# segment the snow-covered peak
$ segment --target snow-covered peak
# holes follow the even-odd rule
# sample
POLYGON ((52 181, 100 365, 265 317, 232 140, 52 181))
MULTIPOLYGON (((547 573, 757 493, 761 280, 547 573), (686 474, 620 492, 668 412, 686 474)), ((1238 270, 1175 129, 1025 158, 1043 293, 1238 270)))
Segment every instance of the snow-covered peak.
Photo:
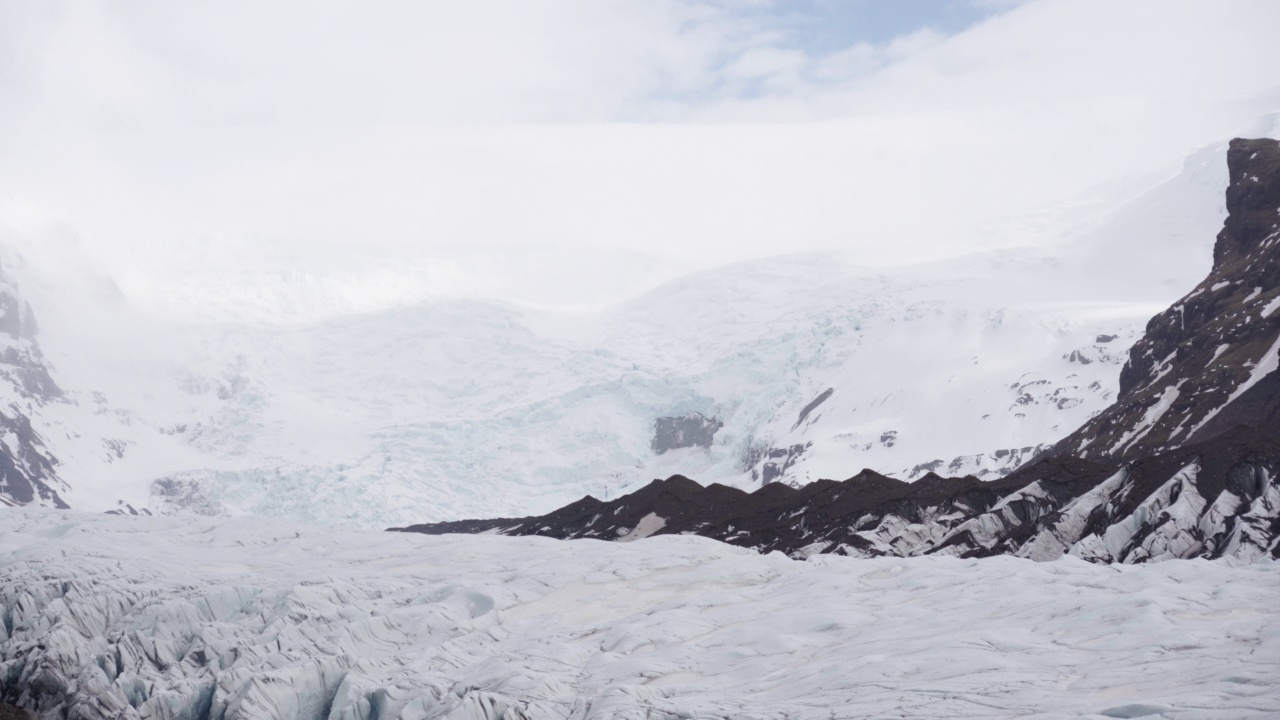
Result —
POLYGON ((234 284, 227 299, 193 293, 225 308, 288 301, 317 314, 300 323, 231 322, 163 320, 135 309, 92 308, 92 324, 54 306, 43 343, 58 380, 76 402, 32 418, 45 437, 57 437, 73 507, 161 512, 260 513, 328 523, 379 526, 484 515, 523 515, 547 511, 588 493, 608 499, 675 472, 749 489, 771 480, 795 484, 847 476, 866 466, 907 481, 931 471, 998 478, 1059 439, 1115 400, 1119 366, 1147 320, 1203 275, 1211 235, 1220 223, 1221 194, 1207 165, 1190 160, 1182 173, 1115 209, 1080 206, 1008 221, 1006 247, 913 264, 867 266, 855 257, 820 253, 754 260, 682 276, 602 309, 570 308, 478 298, 398 296, 395 282, 365 312, 337 312, 359 306, 336 285, 309 275, 281 277, 285 287, 234 284), (654 434, 691 423, 701 429, 658 443, 654 434))

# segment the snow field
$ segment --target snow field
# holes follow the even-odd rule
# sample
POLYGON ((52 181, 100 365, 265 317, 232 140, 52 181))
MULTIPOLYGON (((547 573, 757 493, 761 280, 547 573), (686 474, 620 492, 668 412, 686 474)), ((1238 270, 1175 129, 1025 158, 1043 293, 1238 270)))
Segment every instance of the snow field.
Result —
POLYGON ((0 549, 0 675, 6 691, 50 717, 67 708, 80 717, 221 718, 693 718, 1077 718, 1081 717, 1262 718, 1280 714, 1280 565, 1192 561, 1104 567, 1069 558, 1043 564, 1008 557, 964 561, 942 557, 864 560, 823 556, 803 563, 692 537, 660 536, 628 544, 475 536, 431 536, 324 529, 262 519, 127 518, 30 509, 4 510, 0 549))
POLYGON ((584 494, 613 498, 653 479, 676 474, 753 489, 759 484, 744 459, 772 448, 807 447, 782 476, 793 482, 846 477, 867 466, 905 478, 923 474, 922 462, 943 473, 1006 472, 1030 455, 1030 449, 1066 434, 1112 400, 1117 367, 1150 308, 1027 299, 1045 284, 1025 279, 1006 297, 945 298, 995 285, 1000 273, 979 261, 957 282, 948 263, 882 279, 827 258, 804 257, 747 264, 699 276, 605 314, 604 327, 582 337, 565 337, 542 327, 546 313, 471 301, 444 302, 290 329, 256 328, 177 342, 191 358, 154 358, 151 378, 179 378, 172 387, 106 388, 112 413, 87 402, 46 409, 72 507, 106 511, 120 500, 153 511, 268 515, 298 521, 374 528, 464 517, 548 512, 584 494), (654 454, 650 447, 654 418, 700 411, 725 423, 712 446, 654 454), (183 480, 192 491, 160 496, 151 483, 158 478, 183 480), (829 387, 835 392, 799 424, 799 410, 829 387), (125 449, 104 466, 104 437, 125 449), (1101 346, 1094 338, 1103 333, 1121 336, 1101 346))
MULTIPOLYGON (((999 477, 1070 432, 1115 400, 1119 368, 1148 319, 1198 283, 1211 264, 1212 239, 1223 223, 1226 145, 1223 141, 1187 156, 1183 168, 1136 196, 1077 202, 947 232, 981 235, 986 251, 906 265, 867 265, 863 254, 819 253, 758 259, 686 275, 614 304, 565 306, 462 292, 415 294, 429 274, 420 267, 345 266, 333 276, 296 271, 285 256, 241 280, 198 272, 180 274, 163 297, 114 296, 111 302, 64 290, 111 285, 110 278, 70 273, 65 262, 32 265, 22 274, 42 329, 39 339, 66 400, 22 409, 58 459, 65 500, 76 509, 275 516, 294 521, 373 528, 470 517, 539 515, 588 494, 610 499, 672 473, 753 490, 764 476, 792 483, 849 477, 865 467, 908 480, 926 473, 999 477), (693 411, 724 423, 711 446, 652 453, 654 419, 693 411), (181 321, 163 319, 171 307, 207 308, 181 321), (829 389, 833 392, 800 422, 799 413, 829 389)), ((599 257, 602 281, 634 271, 634 259, 599 257)), ((564 252, 523 259, 513 277, 559 263, 564 252)), ((850 225, 849 247, 898 242, 850 225)), ((1275 119, 1264 119, 1256 134, 1272 133, 1275 119)), ((0 401, 25 402, 3 387, 0 401)))

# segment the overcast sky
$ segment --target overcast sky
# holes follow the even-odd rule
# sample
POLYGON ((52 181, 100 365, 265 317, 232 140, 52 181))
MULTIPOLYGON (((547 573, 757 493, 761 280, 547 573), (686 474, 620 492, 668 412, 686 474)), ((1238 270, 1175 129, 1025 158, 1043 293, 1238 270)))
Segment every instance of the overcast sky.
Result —
POLYGON ((1280 105, 1280 4, 1271 0, 878 0, 469 0, 465 2, 0 2, 0 230, 10 242, 56 259, 72 238, 140 301, 200 303, 234 285, 253 296, 281 277, 334 284, 337 303, 369 308, 435 293, 489 294, 551 302, 600 302, 685 270, 779 253, 835 248, 875 262, 950 253, 985 242, 972 227, 1078 196, 1100 185, 1168 170, 1190 149, 1230 134, 1280 105))

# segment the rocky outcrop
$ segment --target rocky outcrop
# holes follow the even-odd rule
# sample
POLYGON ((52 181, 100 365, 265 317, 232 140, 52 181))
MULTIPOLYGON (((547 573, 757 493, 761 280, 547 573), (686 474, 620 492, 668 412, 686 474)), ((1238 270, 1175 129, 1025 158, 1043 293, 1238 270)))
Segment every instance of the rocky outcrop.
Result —
POLYGON ((654 423, 654 433, 650 448, 656 453, 660 455, 670 450, 693 447, 710 447, 717 431, 724 426, 716 417, 708 418, 700 413, 695 412, 688 415, 658 418, 654 423))
POLYGON ((798 417, 791 429, 794 431, 809 418, 812 412, 834 394, 834 388, 827 388, 802 408, 798 415, 798 417))
POLYGON ((1102 460, 1126 462, 1222 434, 1237 425, 1257 425, 1280 422, 1280 310, 1280 142, 1268 139, 1250 140, 1233 139, 1227 153, 1230 181, 1226 194, 1227 218, 1215 244, 1213 268, 1204 281, 1170 308, 1151 319, 1144 335, 1132 348, 1120 377, 1119 393, 1115 404, 1056 445, 1052 452, 1102 460))
POLYGON ((57 493, 62 485, 55 472, 56 459, 49 452, 40 436, 34 431, 28 418, 20 414, 0 411, 0 431, 5 439, 0 446, 0 505, 22 505, 33 504, 61 508, 69 507, 57 493))
POLYGON ((765 484, 784 480, 788 472, 804 455, 812 445, 812 441, 780 448, 774 447, 753 448, 748 450, 743 462, 743 469, 750 472, 752 480, 765 484))
POLYGON ((940 472, 950 475, 972 475, 984 480, 993 480, 1005 476, 1041 454, 1050 447, 1047 443, 1041 445, 1002 449, 988 453, 958 456, 950 460, 936 459, 914 465, 903 473, 903 477, 910 479, 917 478, 928 472, 940 472))
POLYGON ((43 438, 33 429, 30 416, 33 409, 61 399, 64 393, 54 381, 36 340, 37 327, 32 309, 20 296, 15 285, 0 275, 0 399, 0 457, 0 504, 11 505, 35 504, 63 508, 67 507, 58 492, 66 487, 56 474, 57 459, 48 449, 43 438))
MULTIPOLYGON (((804 446, 767 450, 748 457, 749 470, 764 461, 763 487, 751 494, 715 484, 706 488, 678 475, 608 503, 589 497, 547 516, 415 526, 405 530, 428 533, 472 532, 614 539, 646 534, 693 533, 764 551, 780 550, 798 558, 830 552, 863 557, 943 554, 970 557, 1004 554, 1047 560, 1069 554, 1093 561, 1131 563, 1162 559, 1232 557, 1244 560, 1280 557, 1280 319, 1280 143, 1273 140, 1233 140, 1229 150, 1228 218, 1216 242, 1212 272, 1197 288, 1151 321, 1123 368, 1117 402, 1052 448, 1021 448, 1018 455, 1040 457, 998 481, 938 476, 941 460, 915 467, 930 472, 910 484, 867 470, 843 482, 823 480, 797 488, 771 481, 804 446)), ((1109 359, 1105 347, 1115 336, 1099 336, 1092 353, 1074 352, 1064 359, 1083 364, 1109 359)), ((1030 382, 1013 386, 1021 404, 1039 402, 1030 382)), ((803 409, 798 424, 830 394, 830 390, 803 409)), ((897 432, 885 431, 880 442, 892 445, 897 432)), ((960 457, 949 466, 953 471, 966 466, 960 457)))
POLYGON ((765 552, 780 551, 798 558, 827 553, 866 557, 944 554, 970 558, 1006 554, 1047 561, 1068 553, 1091 561, 1133 563, 1162 559, 1229 556, 1245 560, 1280 557, 1280 427, 1239 428, 1204 443, 1156 455, 1119 467, 1077 458, 1046 458, 995 482, 930 474, 910 484, 866 470, 843 482, 821 480, 799 488, 773 482, 751 493, 720 485, 703 486, 681 475, 655 481, 635 493, 607 502, 589 496, 548 515, 410 526, 399 530, 432 534, 479 533, 615 540, 662 534, 697 534, 765 552))

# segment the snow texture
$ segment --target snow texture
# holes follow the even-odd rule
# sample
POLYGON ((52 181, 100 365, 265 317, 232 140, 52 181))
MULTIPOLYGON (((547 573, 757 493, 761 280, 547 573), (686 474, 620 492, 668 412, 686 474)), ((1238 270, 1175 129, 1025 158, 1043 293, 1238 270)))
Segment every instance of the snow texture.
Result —
POLYGON ((1070 558, 1044 564, 1008 557, 964 561, 949 557, 861 560, 824 556, 800 562, 687 536, 662 536, 631 543, 335 531, 260 519, 133 518, 28 508, 5 510, 0 546, 0 686, 4 699, 37 710, 43 718, 370 720, 397 718, 911 718, 1265 718, 1280 715, 1280 565, 1198 561, 1105 567, 1070 558))
POLYGON ((868 466, 907 480, 931 471, 998 478, 1111 403, 1125 351, 1164 296, 1099 300, 1096 289, 1052 279, 1062 274, 1055 252, 1003 251, 883 272, 827 256, 776 258, 695 275, 593 316, 467 300, 446 300, 297 327, 170 328, 106 341, 114 348, 169 348, 150 357, 101 357, 80 337, 49 331, 44 338, 70 399, 32 417, 43 436, 56 439, 68 504, 85 509, 145 508, 157 513, 258 514, 307 521, 374 527, 484 515, 521 515, 548 511, 587 493, 608 499, 675 472, 749 489, 768 479, 800 484, 823 477, 842 478, 868 466), (655 420, 699 414, 722 423, 710 444, 655 452, 655 420), (803 410, 829 388, 832 394, 799 420, 803 410))
MULTIPOLYGON (((1222 224, 1226 143, 1191 154, 1181 172, 1134 198, 1070 205, 969 230, 1002 249, 908 266, 865 267, 852 257, 823 254, 762 259, 691 275, 605 308, 551 308, 463 298, 419 298, 372 306, 319 302, 312 280, 281 275, 267 289, 232 295, 260 311, 233 306, 225 318, 269 316, 275 308, 324 306, 325 312, 295 324, 216 322, 172 324, 131 314, 124 298, 86 298, 64 307, 54 300, 82 287, 115 287, 107 277, 68 274, 66 257, 55 263, 60 281, 39 282, 37 267, 24 274, 47 302, 31 302, 45 329, 40 339, 66 397, 28 411, 32 426, 59 460, 60 495, 80 509, 218 515, 259 514, 301 521, 375 527, 471 517, 543 513, 587 494, 609 499, 674 473, 751 489, 768 479, 798 485, 822 478, 847 478, 865 466, 904 480, 937 473, 998 478, 1060 439, 1116 400, 1118 370, 1149 317, 1197 282, 1211 262, 1211 239, 1222 224), (655 452, 655 421, 699 414, 720 424, 708 444, 655 452)), ((193 289, 201 302, 217 303, 230 289, 217 283, 193 289)), ((0 382, 0 399, 30 404, 0 382)))
MULTIPOLYGON (((990 256, 896 270, 891 277, 824 257, 775 259, 697 275, 594 317, 564 318, 552 312, 474 301, 444 301, 301 327, 173 328, 170 352, 114 364, 85 349, 81 338, 45 333, 68 399, 32 411, 32 421, 60 460, 66 502, 81 509, 279 516, 304 521, 375 527, 473 516, 542 513, 588 493, 607 499, 676 472, 744 488, 758 487, 765 478, 797 484, 872 467, 905 479, 938 472, 999 477, 1081 423, 1114 399, 1117 370, 1151 308, 1126 302, 1100 306, 1068 291, 1044 295, 1038 259, 1000 252, 990 256), (700 415, 724 424, 693 446, 655 449, 655 424, 659 419, 700 415), (830 396, 799 420, 804 408, 830 387, 830 396)), ((113 346, 170 348, 156 339, 112 338, 113 346)))

